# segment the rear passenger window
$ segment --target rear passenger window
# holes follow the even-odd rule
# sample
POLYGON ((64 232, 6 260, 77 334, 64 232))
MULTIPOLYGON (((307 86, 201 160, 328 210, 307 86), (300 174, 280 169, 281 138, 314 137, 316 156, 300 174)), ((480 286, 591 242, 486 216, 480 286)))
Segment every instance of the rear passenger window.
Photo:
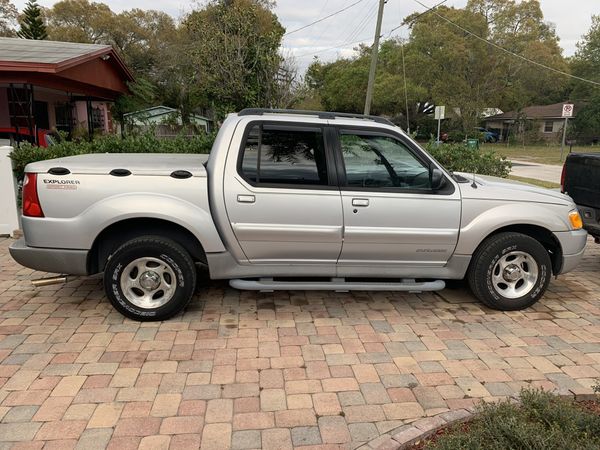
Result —
POLYGON ((243 151, 241 168, 242 176, 247 180, 256 184, 306 185, 328 185, 328 178, 323 133, 321 129, 315 129, 284 127, 274 125, 258 124, 252 126, 247 136, 243 151))

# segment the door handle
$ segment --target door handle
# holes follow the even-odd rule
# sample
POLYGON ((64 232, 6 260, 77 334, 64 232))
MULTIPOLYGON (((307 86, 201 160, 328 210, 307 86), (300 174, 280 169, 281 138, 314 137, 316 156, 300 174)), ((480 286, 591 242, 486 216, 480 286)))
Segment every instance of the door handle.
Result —
POLYGON ((255 203, 255 196, 253 195, 243 195, 239 194, 238 196, 237 194, 237 201, 240 203, 255 203))
POLYGON ((358 207, 365 207, 369 206, 369 200, 367 199, 359 198, 355 198, 353 199, 352 200, 352 205, 358 207))

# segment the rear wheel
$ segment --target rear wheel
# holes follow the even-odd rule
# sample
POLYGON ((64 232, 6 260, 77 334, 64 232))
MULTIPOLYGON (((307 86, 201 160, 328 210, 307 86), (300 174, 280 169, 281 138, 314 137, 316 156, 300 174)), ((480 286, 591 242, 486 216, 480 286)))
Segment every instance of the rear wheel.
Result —
POLYGON ((518 233, 500 233, 485 240, 473 256, 473 260, 468 275, 469 284, 476 297, 489 307, 500 310, 517 310, 531 306, 541 298, 546 290, 552 273, 550 257, 546 249, 536 240, 526 235, 518 233))
POLYGON ((157 236, 143 236, 128 241, 122 245, 111 255, 104 272, 104 285, 107 296, 117 310, 131 319, 145 321, 164 320, 180 312, 188 303, 193 295, 196 283, 196 270, 192 259, 183 247, 171 240, 157 236))

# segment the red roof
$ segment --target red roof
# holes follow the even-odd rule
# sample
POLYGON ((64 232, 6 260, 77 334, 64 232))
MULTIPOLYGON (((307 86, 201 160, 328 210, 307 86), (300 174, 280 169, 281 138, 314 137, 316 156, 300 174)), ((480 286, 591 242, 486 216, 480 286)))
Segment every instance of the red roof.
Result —
POLYGON ((135 79, 116 51, 109 45, 86 44, 52 41, 43 41, 12 38, 0 38, 0 83, 31 84, 61 90, 75 94, 114 100, 120 95, 129 92, 127 84, 135 79))

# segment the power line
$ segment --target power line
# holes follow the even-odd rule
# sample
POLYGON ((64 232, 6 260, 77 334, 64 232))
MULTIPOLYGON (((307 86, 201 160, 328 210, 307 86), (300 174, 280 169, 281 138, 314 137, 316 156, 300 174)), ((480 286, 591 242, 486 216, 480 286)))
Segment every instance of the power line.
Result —
MULTIPOLYGON (((448 23, 454 26, 473 37, 488 44, 517 58, 561 75, 575 79, 584 82, 598 86, 600 86, 600 82, 598 82, 580 77, 560 70, 531 59, 507 49, 494 42, 480 36, 474 33, 449 19, 435 11, 431 9, 431 12, 448 23)), ((425 8, 429 8, 419 0, 414 0, 414 1, 425 8)))
POLYGON ((315 21, 301 27, 291 31, 284 34, 284 37, 302 30, 321 22, 327 19, 343 12, 362 2, 364 0, 357 0, 357 1, 337 11, 319 19, 315 20, 315 21))
MULTIPOLYGON (((419 14, 410 21, 414 22, 424 15, 429 13, 429 12, 445 3, 446 3, 447 0, 442 0, 442 1, 431 7, 427 8, 427 10, 419 14)), ((403 23, 390 30, 388 34, 388 37, 395 31, 405 25, 403 23)), ((422 6, 427 7, 426 5, 422 5, 422 6)))
POLYGON ((312 52, 303 53, 294 57, 298 58, 302 58, 308 56, 313 56, 333 50, 343 48, 347 46, 352 45, 370 40, 369 37, 362 38, 357 40, 353 40, 361 33, 368 24, 370 20, 374 17, 377 12, 377 3, 374 3, 371 7, 369 11, 352 31, 347 36, 340 44, 316 51, 312 52))
POLYGON ((352 45, 366 41, 370 40, 372 38, 370 37, 365 37, 365 38, 352 42, 345 43, 339 44, 341 45, 331 47, 314 52, 306 53, 295 56, 297 58, 299 58, 307 56, 312 56, 329 51, 343 48, 347 46, 352 45))
POLYGON ((377 13, 377 9, 378 5, 375 1, 372 5, 367 15, 366 14, 358 24, 347 36, 345 41, 352 41, 357 38, 375 16, 377 13))
POLYGON ((328 32, 332 42, 348 41, 351 40, 350 36, 365 19, 368 12, 373 6, 368 2, 374 0, 369 0, 363 3, 362 8, 357 8, 348 21, 344 22, 345 27, 335 27, 335 40, 333 37, 332 27, 326 28, 327 33, 328 32))

